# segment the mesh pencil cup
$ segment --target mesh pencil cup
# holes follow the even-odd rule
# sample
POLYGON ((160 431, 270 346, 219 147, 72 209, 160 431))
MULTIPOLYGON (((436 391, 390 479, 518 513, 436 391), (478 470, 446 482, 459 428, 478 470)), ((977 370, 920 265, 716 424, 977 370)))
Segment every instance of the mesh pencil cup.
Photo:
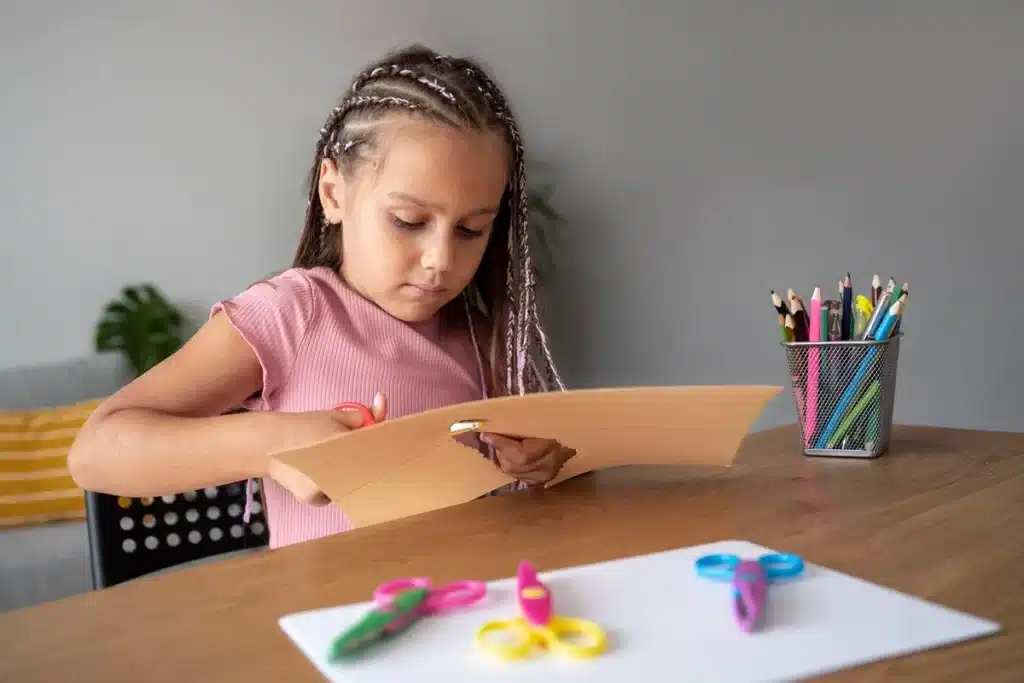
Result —
POLYGON ((790 379, 803 451, 805 455, 873 458, 884 454, 889 447, 901 333, 884 340, 810 342, 781 342, 787 353, 790 379))

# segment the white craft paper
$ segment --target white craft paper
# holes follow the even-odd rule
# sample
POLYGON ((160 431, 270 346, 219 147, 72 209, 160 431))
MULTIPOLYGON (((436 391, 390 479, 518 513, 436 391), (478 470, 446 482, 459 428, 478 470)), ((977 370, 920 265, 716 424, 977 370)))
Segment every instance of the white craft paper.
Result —
MULTIPOLYGON (((750 635, 739 631, 732 617, 729 585, 697 577, 693 562, 704 553, 731 553, 750 558, 773 551, 747 542, 727 541, 540 574, 551 590, 556 614, 594 620, 609 633, 608 653, 593 660, 573 661, 543 652, 526 661, 500 662, 473 647, 474 631, 487 620, 517 617, 514 578, 488 583, 488 597, 473 607, 423 619, 402 635, 378 644, 355 660, 328 665, 324 656, 332 639, 364 614, 370 602, 288 615, 279 620, 281 628, 331 683, 415 681, 422 683, 478 683, 489 680, 546 682, 571 679, 592 683, 708 681, 719 683, 775 683, 797 681, 829 672, 998 633, 1000 625, 808 563, 803 576, 769 587, 767 615, 761 630, 750 635)), ((517 566, 509 567, 511 578, 517 566)))

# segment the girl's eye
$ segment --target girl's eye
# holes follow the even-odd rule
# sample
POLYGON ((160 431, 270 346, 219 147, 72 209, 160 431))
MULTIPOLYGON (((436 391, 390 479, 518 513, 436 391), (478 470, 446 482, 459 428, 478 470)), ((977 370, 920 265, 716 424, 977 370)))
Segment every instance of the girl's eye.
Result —
POLYGON ((484 235, 484 231, 480 230, 475 230, 461 225, 458 229, 460 234, 469 239, 477 238, 484 235))
POLYGON ((400 218, 396 216, 392 216, 392 220, 395 226, 402 229, 415 229, 423 226, 425 224, 422 222, 411 222, 405 221, 400 218))

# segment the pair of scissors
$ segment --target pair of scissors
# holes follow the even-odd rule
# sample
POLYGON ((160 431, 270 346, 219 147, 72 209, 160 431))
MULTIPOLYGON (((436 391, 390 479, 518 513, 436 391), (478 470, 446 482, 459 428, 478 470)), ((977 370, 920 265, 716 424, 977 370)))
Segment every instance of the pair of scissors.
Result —
POLYGON ((524 561, 519 564, 517 575, 517 598, 522 616, 512 619, 487 622, 477 631, 475 642, 477 647, 504 660, 522 659, 530 656, 535 645, 544 648, 552 652, 575 659, 591 658, 603 653, 607 645, 607 637, 603 629, 595 623, 582 619, 561 617, 554 614, 551 593, 538 578, 530 563, 524 561), (510 644, 494 642, 492 636, 498 634, 507 635, 510 631, 515 637, 510 644), (588 642, 578 643, 575 637, 579 637, 588 642))
POLYGON ((749 633, 759 624, 766 607, 768 583, 781 579, 793 578, 803 573, 804 561, 799 555, 773 553, 764 555, 755 560, 749 559, 742 559, 732 554, 711 554, 700 557, 695 564, 697 574, 705 578, 730 582, 733 588, 733 612, 739 627, 742 631, 749 633))
POLYGON ((427 598, 414 609, 419 616, 429 616, 469 606, 481 600, 486 594, 486 584, 480 581, 460 580, 435 588, 430 579, 423 577, 405 578, 379 585, 373 596, 378 605, 386 606, 409 590, 422 589, 427 591, 427 598))
POLYGON ((373 596, 375 606, 354 625, 335 638, 328 653, 328 661, 333 662, 366 648, 374 643, 396 635, 421 618, 468 606, 481 600, 486 595, 486 584, 478 581, 461 580, 434 589, 429 578, 417 577, 389 582, 376 587, 373 596))
MULTIPOLYGON (((353 410, 358 411, 361 415, 363 428, 371 425, 378 424, 370 409, 364 404, 356 402, 343 402, 334 407, 334 410, 353 410)), ((454 423, 450 426, 449 431, 450 435, 454 436, 475 431, 482 426, 485 422, 484 420, 463 420, 454 423)))
POLYGON ((361 414, 363 427, 367 427, 376 424, 377 422, 368 406, 358 402, 343 402, 334 407, 334 410, 342 411, 345 410, 353 410, 357 411, 361 414))

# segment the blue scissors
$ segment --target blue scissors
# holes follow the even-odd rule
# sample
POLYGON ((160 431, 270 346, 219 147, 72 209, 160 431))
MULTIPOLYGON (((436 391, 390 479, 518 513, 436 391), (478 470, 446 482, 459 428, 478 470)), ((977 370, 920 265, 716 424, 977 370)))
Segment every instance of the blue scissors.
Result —
POLYGON ((742 558, 732 554, 713 554, 702 556, 696 561, 695 566, 698 576, 709 579, 731 582, 733 588, 733 612, 739 626, 744 632, 751 632, 759 622, 765 610, 768 583, 777 580, 797 577, 804 572, 804 561, 799 555, 774 553, 763 555, 755 560, 742 558))

